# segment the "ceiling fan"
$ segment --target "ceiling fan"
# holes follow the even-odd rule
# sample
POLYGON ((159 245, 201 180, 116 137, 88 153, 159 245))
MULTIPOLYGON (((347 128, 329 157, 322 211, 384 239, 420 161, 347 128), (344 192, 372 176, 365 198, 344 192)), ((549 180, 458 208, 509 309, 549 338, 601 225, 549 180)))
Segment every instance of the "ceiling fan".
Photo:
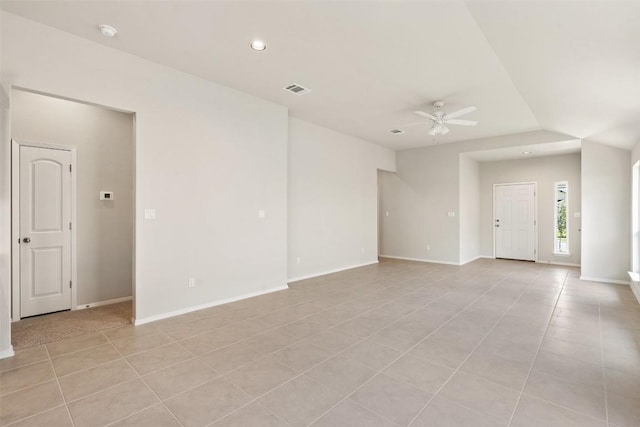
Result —
MULTIPOLYGON (((451 113, 445 113, 442 109, 444 102, 442 101, 437 101, 433 104, 436 109, 433 113, 429 113, 422 111, 415 111, 414 113, 422 117, 427 118, 432 122, 432 126, 428 132, 430 135, 445 134, 449 132, 447 125, 453 125, 474 126, 479 122, 471 120, 462 120, 457 118, 472 112, 478 109, 473 105, 451 113)), ((425 121, 419 121, 411 124, 425 123, 425 121)))

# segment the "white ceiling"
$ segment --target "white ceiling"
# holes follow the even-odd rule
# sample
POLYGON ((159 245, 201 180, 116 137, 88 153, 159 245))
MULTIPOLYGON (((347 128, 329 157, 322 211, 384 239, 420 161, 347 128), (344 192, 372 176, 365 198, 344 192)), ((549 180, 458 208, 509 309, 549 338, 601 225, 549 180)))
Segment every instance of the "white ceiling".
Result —
POLYGON ((451 132, 437 140, 441 143, 528 131, 542 128, 631 149, 640 138, 640 51, 640 2, 480 1, 365 2, 199 1, 18 1, 2 0, 2 9, 95 41, 288 106, 293 115, 397 150, 434 144, 427 125, 410 126, 403 135, 390 135, 389 130, 417 120, 412 110, 429 109, 432 101, 444 99, 447 112, 474 104, 479 110, 463 118, 480 121, 478 127, 452 127, 451 132), (296 97, 281 88, 295 82, 313 90, 310 94, 296 97), (115 26, 120 34, 109 40, 98 33, 98 23, 115 26), (247 45, 254 37, 264 39, 269 46, 265 52, 253 52, 247 45))
POLYGON ((581 140, 575 139, 573 140, 559 141, 548 143, 544 143, 529 145, 524 145, 487 150, 468 152, 463 154, 477 161, 483 162, 519 159, 577 153, 581 152, 581 140))

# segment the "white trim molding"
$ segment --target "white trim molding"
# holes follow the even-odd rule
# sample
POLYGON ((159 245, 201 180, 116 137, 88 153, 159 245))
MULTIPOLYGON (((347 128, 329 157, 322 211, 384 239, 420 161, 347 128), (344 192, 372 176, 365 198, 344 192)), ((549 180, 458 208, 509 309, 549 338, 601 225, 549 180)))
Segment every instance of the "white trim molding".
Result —
POLYGON ((443 261, 439 260, 423 259, 419 258, 401 257, 397 256, 385 255, 382 254, 378 257, 384 258, 395 259, 399 260, 412 261, 429 263, 442 264, 458 266, 460 266, 460 263, 456 262, 443 261))
POLYGON ((370 262, 362 263, 339 268, 311 274, 299 276, 292 278, 288 279, 288 283, 291 283, 303 280, 325 275, 339 272, 356 268, 364 267, 371 265, 376 264, 380 261, 376 260, 370 262))
POLYGON ((92 303, 76 305, 74 310, 78 310, 96 307, 108 305, 132 300, 132 296, 127 296, 129 297, 125 297, 108 300, 101 301, 92 303))
POLYGON ((628 272, 629 275, 631 280, 630 285, 632 291, 638 302, 640 303, 640 274, 636 272, 628 272))
POLYGON ((624 285, 628 285, 631 283, 628 281, 615 279, 611 279, 592 277, 580 276, 580 280, 589 281, 600 282, 604 283, 619 284, 624 285))
POLYGON ((147 323, 172 317, 208 308, 254 297, 274 292, 288 289, 287 285, 279 286, 256 292, 254 292, 235 297, 219 300, 203 304, 182 309, 142 318, 136 318, 132 319, 132 323, 136 326, 142 325, 147 323))
POLYGON ((575 267, 581 267, 581 264, 570 263, 566 263, 551 261, 541 260, 539 260, 535 263, 545 264, 562 266, 575 267))
POLYGON ((14 350, 12 345, 7 348, 7 349, 0 351, 0 359, 2 359, 14 356, 15 354, 14 350))

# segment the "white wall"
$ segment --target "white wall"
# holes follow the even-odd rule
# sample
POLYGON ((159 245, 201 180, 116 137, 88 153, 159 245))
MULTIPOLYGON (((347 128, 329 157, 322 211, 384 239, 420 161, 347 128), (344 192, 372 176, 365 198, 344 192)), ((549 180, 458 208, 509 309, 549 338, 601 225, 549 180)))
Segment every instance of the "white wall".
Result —
MULTIPOLYGON (((2 73, 4 86, 12 85, 136 113, 136 318, 144 320, 226 299, 286 286, 287 180, 287 108, 260 99, 97 44, 4 12, 2 16, 2 73), (157 219, 144 221, 142 214, 148 208, 157 209, 157 219), (189 277, 198 279, 198 286, 190 289, 186 284, 189 277), (266 210, 266 219, 258 219, 258 209, 266 210)), ((6 157, 1 168, 8 167, 6 157)))
MULTIPOLYGON (((468 259, 461 258, 460 235, 460 218, 467 213, 460 210, 460 154, 476 151, 490 150, 513 146, 533 146, 540 144, 573 140, 574 138, 548 131, 536 131, 525 133, 473 140, 402 151, 397 153, 397 175, 384 177, 385 209, 390 211, 390 217, 385 217, 384 228, 384 242, 382 253, 390 256, 457 264, 468 259), (453 217, 448 216, 448 212, 455 212, 453 217)), ((468 247, 465 243, 465 255, 469 255, 468 247)), ((472 222, 463 226, 469 226, 472 222)))
POLYGON ((288 272, 290 280, 359 265, 377 262, 378 202, 377 169, 395 171, 395 152, 357 138, 345 135, 291 116, 289 124, 288 272))
POLYGON ((463 264, 477 259, 480 255, 480 247, 479 242, 480 228, 480 167, 479 163, 465 154, 461 154, 459 162, 460 172, 459 210, 460 244, 460 263, 463 264))
POLYGON ((77 281, 76 285, 78 305, 132 296, 133 226, 133 115, 79 103, 13 89, 11 96, 12 104, 11 131, 13 139, 23 142, 34 141, 68 146, 77 148, 77 216, 76 227, 78 240, 77 281), (99 201, 99 192, 104 190, 114 191, 113 201, 99 201))
POLYGON ((582 269, 581 274, 582 278, 628 282, 627 272, 630 268, 630 236, 631 184, 631 152, 590 141, 583 141, 582 146, 582 269))
MULTIPOLYGON (((11 298, 10 288, 11 282, 11 261, 10 250, 11 246, 10 197, 10 167, 7 167, 10 156, 10 137, 8 125, 9 121, 9 97, 4 88, 4 76, 0 75, 0 203, 0 358, 11 356, 13 352, 11 342, 10 322, 11 298)), ((2 43, 4 38, 2 34, 3 27, 0 19, 0 69, 4 61, 3 60, 2 43)))
POLYGON ((537 229, 538 249, 537 259, 541 262, 564 263, 579 265, 581 248, 581 218, 576 218, 574 214, 581 211, 581 158, 580 153, 563 155, 538 157, 522 159, 480 163, 480 231, 481 255, 492 257, 494 252, 493 195, 493 185, 502 183, 537 182, 537 199, 538 225, 537 229), (554 184, 560 181, 568 181, 569 191, 569 204, 567 213, 569 229, 570 256, 562 256, 554 255, 554 184))

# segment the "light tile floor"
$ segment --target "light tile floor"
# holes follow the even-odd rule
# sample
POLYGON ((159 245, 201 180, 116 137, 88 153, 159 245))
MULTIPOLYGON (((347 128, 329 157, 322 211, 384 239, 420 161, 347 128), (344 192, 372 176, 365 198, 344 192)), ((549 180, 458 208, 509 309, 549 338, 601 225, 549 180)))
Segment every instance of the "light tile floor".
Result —
POLYGON ((136 327, 123 327, 20 351, 12 358, 0 361, 0 424, 18 426, 268 426, 602 426, 640 426, 640 307, 627 286, 580 281, 576 270, 522 262, 483 259, 463 267, 383 260, 380 264, 294 283, 287 290, 136 327))

